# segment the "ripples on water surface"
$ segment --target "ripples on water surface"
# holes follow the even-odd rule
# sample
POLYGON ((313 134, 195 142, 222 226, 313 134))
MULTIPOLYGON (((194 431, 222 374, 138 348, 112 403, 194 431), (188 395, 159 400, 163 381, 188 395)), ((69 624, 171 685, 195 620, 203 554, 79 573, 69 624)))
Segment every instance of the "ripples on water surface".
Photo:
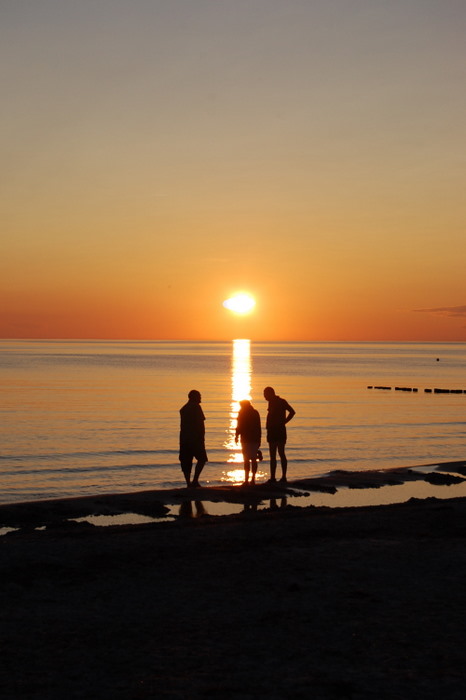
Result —
MULTIPOLYGON (((261 394, 264 386, 271 384, 298 412, 289 426, 290 479, 318 475, 334 469, 372 469, 464 459, 466 394, 425 394, 424 388, 466 389, 466 350, 464 344, 386 343, 252 343, 242 340, 229 343, 45 341, 1 341, 0 346, 0 385, 2 391, 0 473, 2 483, 1 502, 183 486, 177 459, 179 409, 191 387, 202 391, 209 459, 202 481, 216 484, 241 478, 241 457, 233 439, 238 400, 250 395, 264 422, 267 406, 261 394), (394 391, 395 386, 416 387, 418 393, 394 391), (392 391, 368 390, 367 386, 392 386, 392 391)), ((267 478, 267 461, 262 465, 262 478, 267 478)))

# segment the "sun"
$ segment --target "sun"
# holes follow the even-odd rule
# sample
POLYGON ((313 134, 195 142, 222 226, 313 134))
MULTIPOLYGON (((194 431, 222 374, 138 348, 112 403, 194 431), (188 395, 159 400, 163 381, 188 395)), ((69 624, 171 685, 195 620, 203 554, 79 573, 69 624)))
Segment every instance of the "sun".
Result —
POLYGON ((223 302, 223 306, 234 313, 242 315, 250 313, 254 308, 256 304, 255 300, 251 295, 247 293, 242 292, 236 294, 223 302))

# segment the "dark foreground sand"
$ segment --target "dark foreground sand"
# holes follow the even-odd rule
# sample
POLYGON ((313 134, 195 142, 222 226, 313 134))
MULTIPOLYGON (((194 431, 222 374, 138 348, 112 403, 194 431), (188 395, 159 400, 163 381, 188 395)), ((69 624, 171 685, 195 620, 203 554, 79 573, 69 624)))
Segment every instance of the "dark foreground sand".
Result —
POLYGON ((373 699, 416 698, 464 700, 466 689, 466 499, 428 500, 399 505, 348 509, 291 509, 118 528, 52 527, 43 531, 18 532, 0 538, 0 698, 61 700, 74 699, 206 699, 247 700, 259 698, 373 699))

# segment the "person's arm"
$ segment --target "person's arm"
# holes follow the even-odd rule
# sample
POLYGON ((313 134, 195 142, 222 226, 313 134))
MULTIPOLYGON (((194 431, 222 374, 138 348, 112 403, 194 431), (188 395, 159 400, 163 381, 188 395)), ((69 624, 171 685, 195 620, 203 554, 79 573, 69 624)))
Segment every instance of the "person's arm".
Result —
POLYGON ((296 412, 295 411, 287 402, 286 409, 288 413, 288 414, 285 420, 285 424, 289 422, 294 416, 296 412))
POLYGON ((241 433, 240 422, 240 417, 238 414, 237 421, 237 425, 235 433, 235 442, 238 442, 238 439, 241 433))

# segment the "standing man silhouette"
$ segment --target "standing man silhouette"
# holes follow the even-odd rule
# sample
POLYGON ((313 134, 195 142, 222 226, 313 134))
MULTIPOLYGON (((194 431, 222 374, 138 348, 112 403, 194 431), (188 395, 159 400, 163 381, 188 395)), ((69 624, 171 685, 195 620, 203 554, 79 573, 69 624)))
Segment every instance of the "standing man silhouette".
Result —
POLYGON ((180 410, 180 444, 179 459, 186 482, 187 486, 199 487, 199 477, 205 464, 208 460, 205 445, 205 417, 201 405, 201 395, 199 391, 195 390, 191 390, 188 395, 188 401, 180 410), (197 460, 193 479, 191 483, 191 472, 194 458, 197 460))
POLYGON ((280 457, 282 472, 282 478, 279 480, 283 483, 287 483, 287 458, 285 452, 285 446, 287 439, 287 435, 286 424, 292 419, 295 414, 295 410, 290 406, 286 400, 277 395, 272 387, 269 386, 264 389, 263 395, 268 402, 268 412, 266 421, 267 441, 269 443, 270 461, 270 482, 276 483, 277 450, 280 457))

